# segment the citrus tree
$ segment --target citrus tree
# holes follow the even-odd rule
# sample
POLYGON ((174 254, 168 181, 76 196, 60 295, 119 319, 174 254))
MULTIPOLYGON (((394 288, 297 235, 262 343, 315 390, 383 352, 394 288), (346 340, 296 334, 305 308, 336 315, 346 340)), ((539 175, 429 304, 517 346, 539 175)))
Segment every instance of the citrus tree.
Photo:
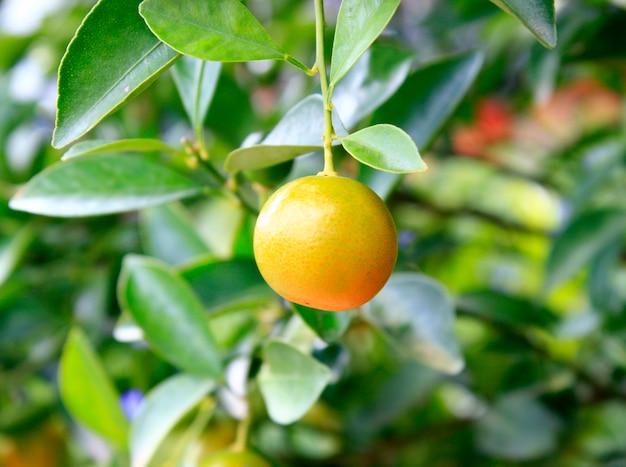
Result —
POLYGON ((551 0, 450 0, 431 2, 372 1, 102 0, 85 4, 61 3, 28 32, 3 32, 0 82, 1 206, 0 234, 0 460, 7 465, 223 466, 310 465, 621 465, 626 459, 626 269, 623 256, 626 225, 624 110, 624 3, 617 0, 566 1, 557 9, 551 0), (56 91, 45 87, 58 76, 56 91))

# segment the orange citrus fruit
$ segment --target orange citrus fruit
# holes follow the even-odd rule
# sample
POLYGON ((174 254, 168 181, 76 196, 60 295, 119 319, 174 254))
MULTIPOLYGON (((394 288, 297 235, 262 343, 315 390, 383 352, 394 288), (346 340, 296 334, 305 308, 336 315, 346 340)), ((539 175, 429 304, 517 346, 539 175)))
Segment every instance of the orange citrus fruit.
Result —
POLYGON ((387 281, 394 267, 397 255, 397 236, 393 219, 383 201, 368 187, 358 181, 338 176, 317 175, 300 178, 283 186, 271 196, 261 210, 254 230, 254 254, 260 271, 265 280, 278 294, 295 303, 327 311, 339 311, 355 308, 365 303, 377 294, 387 281))

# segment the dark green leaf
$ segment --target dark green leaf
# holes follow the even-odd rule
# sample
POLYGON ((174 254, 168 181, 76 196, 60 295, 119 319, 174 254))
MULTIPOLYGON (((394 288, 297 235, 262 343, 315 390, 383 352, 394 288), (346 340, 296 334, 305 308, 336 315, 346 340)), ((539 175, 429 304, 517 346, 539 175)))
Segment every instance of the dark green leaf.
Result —
POLYGON ((179 56, 151 33, 138 13, 139 0, 101 0, 86 17, 70 43, 61 63, 59 74, 59 90, 57 119, 53 140, 54 147, 63 147, 85 134, 104 118, 118 108, 132 96, 138 93, 168 67, 179 56))
POLYGON ((557 438, 561 428, 558 418, 536 401, 530 393, 513 393, 500 398, 485 416, 478 420, 476 430, 478 447, 486 454, 512 461, 524 461, 534 459, 550 453, 557 447, 557 438))
POLYGON ((464 362, 459 345, 454 334, 454 308, 451 297, 439 283, 426 276, 413 273, 395 273, 377 296, 370 302, 370 306, 364 308, 365 317, 374 325, 379 326, 398 350, 428 366, 454 375, 463 369, 464 362))
POLYGON ((281 424, 288 424, 300 419, 317 400, 323 390, 330 380, 332 375, 330 369, 310 356, 302 353, 291 345, 271 339, 264 347, 265 362, 261 369, 258 378, 259 387, 265 401, 270 418, 275 422, 281 424))
POLYGON ((380 124, 364 128, 348 136, 341 138, 342 145, 351 155, 362 163, 379 170, 395 173, 407 173, 427 170, 426 164, 422 160, 417 148, 409 135, 399 128, 388 124, 380 124))
POLYGON ((338 83, 382 32, 393 16, 400 3, 400 0, 342 0, 339 11, 333 45, 330 74, 330 85, 333 86, 338 83))
POLYGON ((20 189, 10 202, 10 208, 44 215, 66 217, 75 217, 97 215, 129 211, 195 195, 202 191, 202 187, 165 167, 135 156, 106 155, 75 158, 52 166, 41 172, 20 189))
POLYGON ((143 152, 147 153, 156 152, 162 152, 172 154, 178 154, 175 149, 159 140, 155 139, 127 139, 114 141, 100 140, 90 140, 78 143, 73 146, 62 155, 62 160, 65 160, 80 156, 106 153, 125 152, 143 152))
POLYGON ((557 41, 557 34, 555 20, 555 0, 490 0, 496 5, 506 12, 519 20, 527 29, 531 31, 541 44, 548 48, 555 48, 557 41))
POLYGON ((432 143, 439 131, 459 104, 476 78, 483 62, 481 54, 474 52, 468 52, 457 55, 440 58, 437 61, 425 64, 412 73, 398 90, 374 115, 374 123, 389 123, 400 127, 408 133, 422 151, 426 150, 432 143))
POLYGON ((546 291, 560 283, 567 280, 583 268, 607 246, 623 235, 626 228, 626 211, 608 208, 585 212, 573 220, 554 241, 547 261, 546 270, 547 276, 544 287, 546 291))
POLYGON ((559 319, 552 312, 525 299, 504 294, 500 292, 486 290, 463 294, 457 300, 457 306, 460 311, 515 328, 531 325, 547 329, 556 323, 559 319))
POLYGON ((210 253, 209 248, 195 229, 183 208, 180 204, 169 203, 148 208, 140 212, 140 226, 143 248, 146 253, 172 265, 177 265, 188 261, 198 256, 210 253))
POLYGON ((204 61, 192 58, 193 57, 184 56, 174 64, 172 71, 175 84, 191 123, 194 128, 201 128, 208 112, 218 80, 221 68, 221 63, 204 61))
POLYGON ((596 256, 592 262, 588 280, 589 296, 594 309, 607 313, 618 315, 626 304, 626 294, 623 287, 620 287, 617 280, 623 248, 621 238, 606 245, 596 256))
POLYGON ((219 377, 221 373, 221 361, 202 306, 190 286, 177 274, 161 263, 151 258, 132 255, 125 258, 118 286, 118 297, 122 307, 130 313, 138 325, 143 329, 146 340, 160 355, 191 374, 212 377, 219 377))
POLYGON ((104 369, 97 355, 83 332, 78 328, 74 328, 69 335, 62 354, 59 367, 59 388, 61 397, 67 409, 77 420, 115 444, 121 447, 125 447, 128 430, 128 423, 119 404, 119 396, 104 369))
MULTIPOLYGON (((228 171, 251 170, 267 167, 290 160, 298 156, 322 148, 323 144, 322 137, 324 130, 324 107, 322 95, 316 94, 307 97, 291 108, 269 134, 257 145, 240 148, 230 153, 224 165, 228 171)), ((337 114, 333 112, 333 124, 336 135, 340 137, 348 134, 337 114)))
POLYGON ((373 46, 364 54, 350 71, 336 86, 332 96, 333 105, 346 127, 351 128, 364 118, 369 115, 390 97, 401 86, 408 74, 415 54, 394 47, 384 46, 373 46))
POLYGON ((307 325, 322 339, 327 342, 331 342, 335 341, 341 337, 350 324, 352 316, 350 311, 342 312, 328 312, 315 309, 293 303, 292 307, 300 316, 307 325))
POLYGON ((131 467, 143 467, 147 466, 159 446, 166 436, 179 421, 186 414, 195 406, 210 392, 217 386, 213 380, 184 374, 179 374, 166 380, 150 391, 144 400, 141 409, 131 424, 130 441, 131 467))
POLYGON ((174 2, 167 0, 146 0, 141 3, 139 11, 154 34, 171 47, 183 54, 210 61, 231 62, 267 59, 286 59, 286 55, 252 14, 239 0, 206 0, 202 1, 188 0, 174 2))
POLYGON ((274 297, 273 293, 262 278, 254 261, 242 259, 233 259, 235 260, 221 261, 211 260, 207 262, 186 267, 181 271, 182 275, 191 285, 207 310, 214 312, 228 308, 258 304, 274 297))

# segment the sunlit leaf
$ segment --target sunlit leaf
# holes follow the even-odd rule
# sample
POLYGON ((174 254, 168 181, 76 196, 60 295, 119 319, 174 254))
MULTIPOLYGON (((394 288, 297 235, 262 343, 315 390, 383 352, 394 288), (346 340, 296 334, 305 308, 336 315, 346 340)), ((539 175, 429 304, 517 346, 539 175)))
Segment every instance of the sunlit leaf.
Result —
POLYGON ((82 136, 131 97, 139 92, 175 61, 179 55, 157 39, 149 30, 138 12, 139 0, 101 0, 86 17, 70 43, 61 63, 59 71, 59 89, 57 118, 53 141, 54 147, 63 147, 82 136))
POLYGON ((343 0, 339 10, 333 45, 330 75, 330 85, 334 86, 348 72, 361 56, 382 32, 393 16, 400 3, 400 0, 343 0))
POLYGON ((147 153, 156 152, 162 152, 172 154, 178 153, 175 149, 159 140, 155 139, 126 139, 113 141, 103 140, 91 140, 80 142, 74 145, 66 151, 62 157, 62 160, 70 159, 75 157, 96 154, 120 152, 143 152, 147 153))
POLYGON ((548 48, 555 48, 557 41, 557 34, 555 20, 555 0, 490 0, 496 5, 509 14, 516 18, 527 28, 531 31, 541 44, 548 48))
POLYGON ((221 68, 221 63, 205 61, 197 59, 188 56, 184 56, 176 62, 172 68, 172 75, 183 104, 191 123, 194 128, 201 127, 205 119, 215 91, 221 68))
POLYGON ((379 326, 388 337, 390 342, 403 354, 416 359, 427 366, 452 374, 458 373, 464 366, 464 361, 460 351, 460 347, 454 333, 454 306, 451 298, 445 289, 437 282, 426 276, 414 273, 395 273, 377 296, 370 302, 370 306, 364 307, 365 317, 374 325, 379 326))
POLYGON ((422 160, 415 144, 409 136, 399 128, 389 124, 379 124, 362 129, 341 139, 342 145, 351 155, 362 163, 379 170, 395 173, 406 173, 426 170, 426 165, 422 160))
POLYGON ((316 401, 331 378, 331 372, 329 368, 318 362, 312 357, 301 352, 290 345, 276 340, 271 340, 264 347, 265 362, 258 377, 258 384, 266 404, 269 415, 274 422, 281 424, 289 424, 301 418, 316 401))
POLYGON ((98 357, 84 333, 78 328, 74 328, 69 335, 62 354, 59 367, 59 390, 64 404, 72 416, 89 428, 120 447, 126 446, 128 429, 128 423, 119 404, 119 396, 104 369, 98 357))
POLYGON ((5 282, 17 266, 19 262, 35 235, 35 232, 32 226, 28 225, 23 227, 13 234, 0 239, 0 286, 5 282))
POLYGON ((118 285, 118 298, 123 308, 129 312, 137 324, 143 329, 145 338, 156 352, 182 369, 192 374, 211 377, 219 377, 221 373, 221 360, 203 308, 190 286, 178 275, 163 264, 152 258, 130 255, 125 258, 118 285))
POLYGON ((139 11, 154 34, 171 47, 183 54, 188 55, 204 60, 222 62, 245 61, 267 59, 285 59, 285 54, 245 5, 238 0, 209 0, 199 1, 189 0, 174 2, 167 0, 145 0, 141 3, 139 11))
POLYGON ((10 202, 12 209, 50 216, 67 217, 76 217, 98 215, 130 211, 199 194, 203 188, 180 174, 162 166, 139 157, 118 155, 103 155, 76 158, 48 167, 33 178, 17 192, 10 202))
POLYGON ((131 467, 144 467, 148 465, 160 444, 175 425, 210 392, 217 386, 213 380, 184 374, 179 374, 166 380, 150 391, 142 402, 142 406, 131 426, 130 441, 131 467))

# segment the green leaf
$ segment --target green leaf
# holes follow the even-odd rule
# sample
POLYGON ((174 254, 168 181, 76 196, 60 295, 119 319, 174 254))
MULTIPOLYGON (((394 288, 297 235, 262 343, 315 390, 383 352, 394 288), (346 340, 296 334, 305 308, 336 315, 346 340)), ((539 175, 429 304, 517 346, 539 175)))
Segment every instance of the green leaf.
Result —
POLYGON ((467 52, 461 54, 439 58, 438 60, 423 65, 410 75, 404 83, 398 90, 373 116, 374 123, 388 123, 398 126, 406 131, 423 152, 431 145, 438 133, 457 107, 476 78, 482 65, 482 55, 476 52, 467 52))
POLYGON ((97 154, 123 152, 138 152, 142 153, 163 152, 175 155, 179 152, 170 146, 157 139, 148 139, 139 138, 135 139, 128 139, 112 141, 104 140, 90 140, 77 143, 64 153, 61 159, 66 160, 76 157, 97 154))
POLYGON ((35 236, 35 231, 32 226, 26 225, 13 234, 0 239, 0 286, 6 281, 19 263, 22 257, 28 248, 35 236))
POLYGON ((20 189, 10 201, 10 208, 38 214, 62 217, 76 217, 98 215, 130 211, 173 200, 197 195, 202 191, 202 187, 165 167, 135 156, 105 155, 75 158, 52 166, 41 172, 20 189))
POLYGON ((119 397, 111 381, 107 375, 97 355, 83 332, 79 328, 75 328, 70 331, 60 360, 59 371, 59 386, 60 394, 64 404, 73 417, 90 429, 100 434, 119 447, 124 447, 126 443, 128 424, 119 404, 119 397))
POLYGON ((139 224, 144 252, 171 265, 177 265, 188 261, 200 255, 209 254, 210 250, 193 226, 184 209, 180 204, 170 203, 145 209, 140 212, 139 224))
POLYGON ((399 128, 388 124, 380 124, 365 128, 341 139, 342 146, 354 157, 362 163, 379 170, 395 173, 407 173, 427 170, 426 164, 422 160, 417 148, 411 137, 399 128))
POLYGON ((221 66, 221 62, 211 62, 195 59, 192 57, 184 56, 173 65, 172 72, 175 84, 191 123, 194 128, 202 127, 212 100, 219 77, 221 66))
POLYGON ((574 219, 554 241, 546 265, 546 280, 544 285, 545 291, 558 284, 567 280, 584 267, 607 246, 623 235, 626 228, 626 211, 617 209, 606 208, 586 212, 574 219))
POLYGON ((301 418, 317 400, 323 390, 330 380, 332 374, 329 368, 317 361, 312 357, 302 353, 290 345, 276 340, 270 340, 264 347, 265 362, 258 376, 258 382, 261 393, 265 401, 270 418, 275 422, 281 424, 289 424, 301 418))
POLYGON ((496 5, 504 11, 518 19, 539 41, 543 45, 548 48, 555 48, 557 41, 557 35, 555 19, 555 9, 554 0, 490 0, 496 5))
POLYGON ((139 11, 154 34, 171 47, 183 54, 192 56, 203 60, 223 62, 232 62, 269 59, 286 59, 286 55, 248 9, 238 0, 206 0, 202 1, 188 0, 177 2, 166 0, 144 0, 140 6, 139 11))
POLYGON ((382 32, 393 16, 400 3, 400 0, 343 0, 339 10, 333 45, 330 74, 330 85, 334 86, 352 67, 382 32))
MULTIPOLYGON (((268 135, 257 145, 241 148, 230 153, 225 163, 226 169, 230 171, 251 170, 267 167, 290 160, 300 155, 323 148, 322 136, 324 132, 324 104, 322 96, 318 94, 314 94, 307 97, 291 108, 268 135)), ((347 135, 347 131, 337 114, 333 112, 333 124, 336 135, 340 137, 347 135)))
POLYGON ((433 368, 452 374, 458 373, 464 366, 464 361, 460 352, 460 348, 454 334, 454 306, 451 298, 445 289, 437 282, 426 276, 413 273, 395 273, 377 296, 370 302, 370 306, 364 308, 365 317, 373 324, 380 327, 393 345, 401 352, 433 368))
POLYGON ((52 144, 56 147, 63 147, 85 134, 103 119, 144 88, 175 61, 179 55, 162 43, 151 33, 138 13, 139 0, 101 0, 85 18, 69 45, 60 65, 58 86, 59 90, 57 119, 52 144))
POLYGON ((146 340, 161 356, 189 373, 202 376, 219 377, 221 373, 221 362, 213 336, 209 328, 203 308, 190 286, 176 273, 163 264, 151 258, 134 255, 127 255, 124 261, 118 285, 118 298, 123 308, 129 312, 139 326, 143 329, 146 340))
POLYGON ((264 302, 275 297, 273 293, 260 274, 254 261, 243 259, 224 260, 210 260, 203 263, 190 265, 182 269, 181 276, 192 286, 206 309, 213 313, 226 309, 249 306, 264 302))
POLYGON ((457 298, 457 306, 460 311, 501 324, 515 328, 533 325, 544 329, 548 329, 559 321, 557 316, 549 310, 523 298, 515 297, 499 292, 488 290, 466 293, 457 298))
POLYGON ((364 118, 369 115, 394 94, 404 81, 409 73, 414 54, 394 47, 384 46, 373 46, 361 57, 350 71, 337 85, 334 90, 332 99, 333 105, 346 127, 351 128, 364 118))
POLYGON ((621 238, 605 246, 595 257, 592 262, 588 279, 588 283, 589 297, 594 309, 609 314, 618 316, 626 304, 626 290, 619 285, 618 276, 621 261, 622 245, 621 238))
POLYGON ((338 340, 343 334, 351 322, 352 316, 350 311, 342 312, 327 312, 292 303, 293 308, 303 320, 320 338, 329 343, 338 340))
POLYGON ((535 400, 532 394, 523 392, 506 395, 497 400, 486 415, 478 420, 476 427, 477 445, 484 453, 495 457, 515 461, 525 461, 544 456, 556 449, 558 445, 558 436, 562 426, 557 417, 535 400))
POLYGON ((217 384, 212 380, 184 374, 180 374, 167 379, 149 392, 143 402, 142 407, 132 423, 130 433, 130 445, 131 467, 144 467, 148 465, 157 449, 166 436, 179 421, 210 392, 214 390, 217 384))

